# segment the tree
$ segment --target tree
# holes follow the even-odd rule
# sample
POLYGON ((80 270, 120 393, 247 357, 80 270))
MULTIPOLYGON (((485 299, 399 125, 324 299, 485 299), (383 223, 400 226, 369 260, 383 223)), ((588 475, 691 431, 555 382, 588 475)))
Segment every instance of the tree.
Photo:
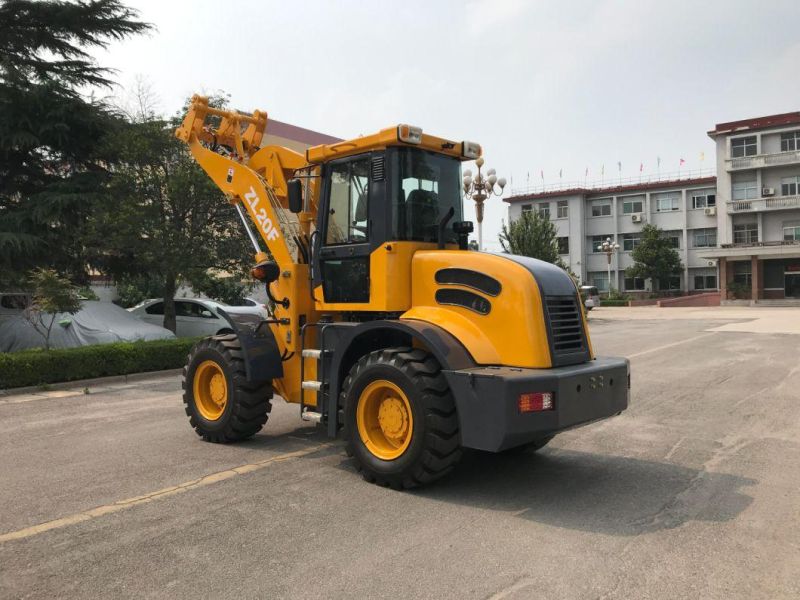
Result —
POLYGON ((503 224, 499 239, 504 252, 524 256, 536 258, 565 268, 559 254, 556 227, 549 219, 534 211, 523 212, 519 219, 511 221, 509 225, 503 224))
MULTIPOLYGON (((164 301, 164 327, 175 332, 174 295, 181 281, 196 279, 210 269, 244 277, 252 259, 252 249, 242 231, 235 209, 193 159, 185 144, 175 138, 174 131, 179 119, 166 120, 156 117, 149 107, 114 134, 113 141, 120 158, 107 187, 109 196, 93 217, 92 247, 100 259, 101 270, 117 279, 146 278, 149 285, 160 288, 164 301)), ((217 106, 225 100, 217 97, 217 106)))
POLYGON ((92 262, 82 243, 85 226, 107 178, 109 165, 114 161, 113 148, 102 142, 107 134, 113 131, 119 120, 107 104, 81 92, 111 86, 110 71, 98 65, 87 51, 92 48, 106 47, 109 42, 147 31, 150 26, 137 20, 137 12, 124 6, 119 0, 47 1, 21 0, 0 0, 0 173, 0 285, 20 284, 31 267, 43 261, 76 280, 85 282, 87 262, 92 262))
POLYGON ((50 335, 58 313, 76 314, 81 308, 81 302, 77 289, 69 280, 58 275, 56 271, 52 269, 39 268, 30 273, 29 282, 32 292, 32 301, 23 313, 24 317, 44 340, 46 350, 50 350, 50 335))
POLYGON ((640 242, 633 250, 631 255, 635 264, 625 270, 626 277, 638 277, 644 279, 650 279, 654 281, 662 281, 680 274, 683 269, 678 253, 671 244, 670 240, 663 236, 663 231, 655 225, 647 224, 642 229, 640 242))

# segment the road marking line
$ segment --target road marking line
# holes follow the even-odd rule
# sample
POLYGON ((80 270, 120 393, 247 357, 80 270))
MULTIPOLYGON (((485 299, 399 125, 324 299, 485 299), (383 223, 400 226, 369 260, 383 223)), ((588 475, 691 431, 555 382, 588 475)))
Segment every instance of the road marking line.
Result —
POLYGON ((165 498, 210 485, 245 474, 260 470, 272 464, 308 455, 332 445, 331 443, 325 443, 305 449, 275 456, 256 462, 238 466, 227 470, 207 475, 197 479, 142 495, 125 499, 109 504, 96 507, 92 509, 18 530, 0 534, 0 544, 10 541, 28 538, 52 530, 62 528, 109 514, 122 511, 142 504, 165 498))
POLYGON ((667 349, 701 339, 715 335, 717 332, 711 332, 689 338, 679 341, 654 348, 635 353, 628 356, 629 359, 645 355, 667 349))

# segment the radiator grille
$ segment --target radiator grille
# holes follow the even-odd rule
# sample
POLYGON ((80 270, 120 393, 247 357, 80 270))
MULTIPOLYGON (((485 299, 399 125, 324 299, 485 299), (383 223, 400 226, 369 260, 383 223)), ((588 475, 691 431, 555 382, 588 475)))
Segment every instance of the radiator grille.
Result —
POLYGON ((546 301, 553 354, 559 356, 582 354, 586 353, 586 348, 581 311, 577 301, 577 297, 567 296, 546 296, 546 301))

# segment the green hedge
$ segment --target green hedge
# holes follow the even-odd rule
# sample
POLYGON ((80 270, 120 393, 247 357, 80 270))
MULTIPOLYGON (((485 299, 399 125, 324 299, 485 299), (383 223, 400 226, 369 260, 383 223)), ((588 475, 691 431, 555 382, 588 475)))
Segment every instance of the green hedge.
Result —
POLYGON ((180 368, 185 364, 187 355, 199 338, 182 338, 147 342, 117 343, 87 346, 75 348, 49 350, 37 349, 8 353, 0 353, 0 389, 44 384, 115 375, 180 368))
POLYGON ((601 299, 601 306, 614 306, 612 307, 629 306, 629 300, 612 299, 601 299))

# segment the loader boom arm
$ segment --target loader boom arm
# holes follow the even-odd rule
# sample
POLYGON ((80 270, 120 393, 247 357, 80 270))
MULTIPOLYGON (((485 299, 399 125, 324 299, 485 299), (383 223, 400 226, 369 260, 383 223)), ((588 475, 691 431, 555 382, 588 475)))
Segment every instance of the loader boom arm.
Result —
MULTIPOLYGON (((288 180, 296 170, 307 166, 303 156, 286 148, 275 146, 259 148, 267 125, 267 114, 258 110, 250 115, 234 111, 222 110, 209 106, 207 98, 195 95, 182 124, 176 131, 176 137, 186 143, 199 164, 234 205, 239 204, 246 210, 273 258, 282 270, 298 262, 292 252, 295 242, 294 238, 301 236, 309 219, 296 220, 287 210, 286 189, 288 180), (211 117, 220 121, 216 127, 209 123, 211 117)), ((256 261, 264 260, 257 249, 256 261)))

